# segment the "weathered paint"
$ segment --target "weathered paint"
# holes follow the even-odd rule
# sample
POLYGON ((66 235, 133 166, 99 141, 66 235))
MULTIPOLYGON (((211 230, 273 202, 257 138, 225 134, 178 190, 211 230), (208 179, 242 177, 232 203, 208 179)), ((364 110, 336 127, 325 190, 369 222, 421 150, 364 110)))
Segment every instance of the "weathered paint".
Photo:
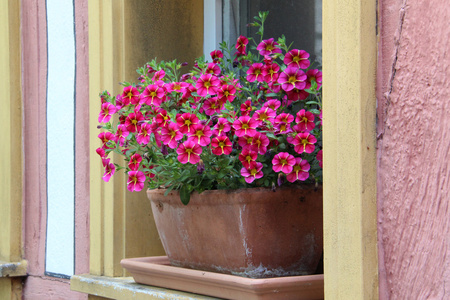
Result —
MULTIPOLYGON (((45 253, 46 191, 45 172, 46 168, 45 127, 47 53, 46 44, 46 25, 45 2, 27 1, 22 1, 21 29, 23 46, 22 58, 24 63, 22 72, 23 84, 22 88, 24 108, 23 118, 24 130, 24 189, 24 253, 28 263, 28 276, 25 282, 24 299, 38 299, 48 292, 50 299, 62 299, 57 295, 62 295, 67 299, 87 299, 86 295, 70 291, 69 280, 44 276, 45 253)), ((88 104, 87 89, 88 85, 87 60, 87 0, 85 1, 75 1, 75 6, 77 61, 77 84, 76 89, 77 101, 76 112, 77 116, 76 129, 76 160, 77 166, 75 224, 76 245, 75 258, 75 271, 79 273, 88 272, 89 263, 88 258, 89 246, 88 242, 89 210, 88 154, 88 138, 86 134, 88 126, 88 104)))
POLYGON ((323 70, 324 90, 323 107, 324 181, 324 253, 325 299, 376 299, 378 295, 376 200, 375 103, 376 35, 375 27, 376 21, 376 0, 351 0, 349 1, 323 1, 323 70))
POLYGON ((450 29, 449 25, 450 7, 446 1, 390 0, 380 2, 380 39, 377 87, 378 113, 378 214, 380 277, 380 299, 448 299, 450 295, 450 166, 450 29))

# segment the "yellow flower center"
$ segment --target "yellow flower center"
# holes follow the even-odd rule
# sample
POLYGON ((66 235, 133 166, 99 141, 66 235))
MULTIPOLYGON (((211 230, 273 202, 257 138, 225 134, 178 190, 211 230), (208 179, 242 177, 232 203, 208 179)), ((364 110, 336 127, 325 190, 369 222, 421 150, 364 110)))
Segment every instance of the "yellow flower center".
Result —
POLYGON ((300 57, 299 56, 295 56, 293 59, 294 62, 298 62, 300 59, 300 57))
POLYGON ((219 144, 219 147, 223 148, 225 145, 225 143, 223 142, 219 142, 218 146, 219 144))
POLYGON ((204 87, 209 88, 211 85, 212 84, 208 81, 206 82, 204 82, 204 87))
POLYGON ((131 91, 127 93, 127 97, 129 98, 133 97, 133 95, 131 91))
POLYGON ((250 172, 251 175, 254 176, 257 174, 257 169, 252 169, 250 172))
POLYGON ((185 152, 189 154, 192 153, 193 149, 189 148, 184 150, 186 151, 185 152))
POLYGON ((302 122, 308 123, 309 122, 308 118, 304 116, 303 118, 302 116, 302 122))
POLYGON ((153 90, 150 94, 151 97, 156 97, 157 93, 154 91, 153 90))
POLYGON ((249 127, 249 125, 247 124, 243 124, 242 127, 242 129, 248 129, 249 127))
POLYGON ((289 83, 295 83, 297 80, 295 76, 290 76, 288 80, 289 83))

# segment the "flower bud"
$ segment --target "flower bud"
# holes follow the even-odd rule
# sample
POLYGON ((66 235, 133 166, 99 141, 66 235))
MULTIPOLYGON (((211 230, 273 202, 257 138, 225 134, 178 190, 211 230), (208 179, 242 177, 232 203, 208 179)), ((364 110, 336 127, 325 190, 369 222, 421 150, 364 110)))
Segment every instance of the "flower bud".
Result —
POLYGON ((278 186, 281 186, 285 181, 285 177, 283 173, 279 173, 278 176, 277 182, 278 186))
POLYGON ((168 150, 167 146, 163 144, 161 147, 161 153, 164 155, 168 155, 168 150))
POLYGON ((202 174, 205 169, 205 167, 204 163, 202 159, 201 158, 197 165, 197 170, 198 174, 202 174))
POLYGON ((180 65, 183 67, 188 65, 188 62, 184 62, 180 65))

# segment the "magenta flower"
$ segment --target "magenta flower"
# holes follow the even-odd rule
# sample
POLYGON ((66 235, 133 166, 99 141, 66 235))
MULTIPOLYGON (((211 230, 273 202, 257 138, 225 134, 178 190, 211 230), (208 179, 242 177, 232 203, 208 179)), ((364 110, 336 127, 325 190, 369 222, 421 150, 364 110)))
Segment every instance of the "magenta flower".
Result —
POLYGON ((172 82, 166 85, 166 89, 167 93, 175 92, 182 93, 183 93, 185 89, 189 86, 189 84, 185 82, 172 82))
POLYGON ((224 103, 227 101, 231 102, 235 99, 236 95, 236 88, 232 85, 223 84, 218 90, 217 93, 217 97, 220 101, 224 103))
POLYGON ((239 154, 238 158, 241 162, 243 164, 244 168, 248 169, 251 167, 251 163, 256 161, 258 153, 249 149, 243 149, 241 153, 239 154))
POLYGON ((295 68, 306 69, 310 66, 310 63, 309 58, 310 54, 303 50, 293 49, 286 53, 286 54, 283 61, 288 67, 294 66, 295 68))
POLYGON ((165 99, 165 92, 164 88, 159 86, 155 84, 151 84, 153 85, 148 85, 144 90, 140 96, 140 103, 142 104, 144 103, 148 105, 151 105, 159 107, 161 104, 165 99))
POLYGON ((257 47, 258 52, 259 51, 261 56, 271 55, 276 53, 280 53, 282 52, 280 48, 276 47, 279 45, 278 43, 274 41, 274 38, 271 38, 267 40, 263 40, 257 47))
POLYGON ((319 162, 319 165, 322 169, 323 167, 323 151, 322 149, 318 151, 316 158, 319 162))
POLYGON ((289 124, 293 121, 294 121, 294 116, 288 113, 280 113, 275 119, 274 124, 277 125, 283 122, 289 124))
POLYGON ((205 69, 205 74, 211 74, 217 76, 221 73, 221 69, 220 68, 217 64, 213 63, 209 63, 207 66, 206 71, 205 69))
POLYGON ((200 145, 197 144, 192 141, 188 140, 178 146, 177 151, 178 156, 177 159, 183 164, 189 163, 194 164, 198 163, 200 159, 200 154, 202 153, 202 149, 200 145))
POLYGON ((98 136, 98 137, 102 142, 102 148, 105 149, 112 148, 112 147, 107 145, 108 142, 111 141, 115 141, 115 136, 110 132, 101 132, 98 136))
POLYGON ((301 70, 294 67, 287 67, 280 75, 278 79, 278 83, 281 84, 281 88, 285 91, 288 92, 295 88, 300 89, 298 90, 304 89, 306 85, 306 81, 307 77, 305 73, 301 70))
POLYGON ((138 153, 136 153, 130 156, 130 160, 128 164, 128 167, 133 171, 137 171, 139 167, 141 162, 142 162, 142 158, 140 154, 138 153))
MULTIPOLYGON (((299 90, 295 88, 288 92, 287 93, 288 99, 292 101, 305 100, 309 95, 309 93, 304 90, 299 90)), ((308 88, 307 86, 304 88, 308 88)))
POLYGON ((296 181, 297 180, 301 181, 305 181, 309 176, 310 164, 306 161, 308 160, 303 160, 299 157, 296 157, 295 160, 296 161, 293 167, 293 168, 292 172, 286 175, 286 179, 290 182, 292 183, 296 181))
POLYGON ((225 118, 219 118, 216 124, 213 128, 212 134, 217 136, 221 136, 224 135, 231 130, 231 126, 227 119, 225 118))
POLYGON ((261 171, 263 167, 262 163, 258 162, 251 162, 249 168, 245 168, 245 167, 241 169, 241 174, 244 178, 245 176, 245 181, 248 183, 252 183, 255 179, 262 178, 263 176, 263 172, 261 171))
POLYGON ((105 172, 102 178, 105 182, 108 182, 113 174, 115 173, 115 165, 112 163, 110 163, 110 159, 109 158, 107 159, 102 159, 103 166, 105 167, 105 172))
POLYGON ((265 154, 267 151, 267 146, 268 146, 270 142, 267 136, 263 133, 257 132, 253 137, 252 144, 250 148, 259 154, 265 154))
POLYGON ((196 83, 196 87, 198 95, 202 97, 206 97, 208 95, 216 95, 220 81, 217 77, 212 75, 213 74, 202 74, 196 83))
POLYGON ((147 145, 150 141, 151 128, 150 124, 144 122, 140 128, 139 132, 136 136, 136 142, 139 144, 143 145, 147 145))
POLYGON ((223 155, 221 154, 229 155, 232 151, 232 144, 228 137, 224 135, 222 136, 214 137, 211 141, 211 143, 212 153, 216 155, 223 155))
POLYGON ((124 87, 122 95, 121 94, 122 100, 123 102, 130 103, 137 105, 139 103, 140 95, 140 94, 136 87, 130 86, 126 86, 128 87, 124 87))
POLYGON ((137 191, 141 191, 144 187, 144 185, 146 178, 144 173, 140 171, 129 171, 128 174, 127 188, 130 192, 137 191))
POLYGON ((108 102, 106 102, 101 105, 101 111, 98 118, 98 122, 101 123, 108 123, 114 113, 116 112, 116 107, 112 104, 108 102))
POLYGON ((197 144, 201 146, 206 146, 210 143, 211 139, 210 138, 212 134, 212 132, 209 126, 204 125, 200 124, 196 124, 193 128, 192 132, 188 134, 189 136, 188 140, 192 141, 197 144))
POLYGON ((158 109, 157 112, 156 116, 153 123, 157 123, 155 124, 159 127, 165 127, 171 121, 169 116, 166 110, 162 109, 158 109))
POLYGON ((223 53, 219 50, 215 50, 211 52, 210 55, 213 60, 213 62, 217 63, 222 57, 223 59, 223 53))
POLYGON ((251 149, 251 148, 253 141, 253 137, 246 135, 243 136, 238 138, 238 145, 242 147, 242 149, 251 149))
POLYGON ((297 130, 300 131, 310 131, 314 129, 315 127, 314 118, 315 120, 314 114, 304 109, 302 109, 296 114, 296 118, 295 121, 298 125, 297 130))
POLYGON ((264 66, 262 63, 254 63, 254 64, 250 66, 250 68, 246 71, 247 75, 246 79, 250 82, 254 82, 255 80, 259 82, 263 82, 264 80, 263 70, 264 66))
POLYGON ((268 82, 276 82, 279 76, 279 72, 280 68, 277 63, 272 63, 270 64, 266 64, 263 69, 262 72, 263 78, 264 76, 264 81, 268 82))
POLYGON ((130 132, 138 132, 140 128, 140 123, 144 121, 144 117, 141 112, 134 112, 136 113, 131 113, 126 117, 125 122, 126 129, 130 132))
POLYGON ((277 154, 273 158, 272 162, 273 166, 273 170, 276 172, 280 172, 280 171, 286 174, 288 174, 292 172, 295 161, 296 163, 294 156, 293 156, 286 152, 281 152, 277 154))
POLYGON ((242 116, 243 115, 249 115, 252 110, 253 109, 252 104, 250 100, 248 100, 243 103, 242 103, 240 108, 242 116))
POLYGON ((269 107, 271 109, 275 111, 281 106, 281 102, 277 100, 273 100, 275 99, 271 100, 270 100, 263 104, 263 108, 265 107, 269 107))
POLYGON ((217 97, 213 97, 206 99, 202 108, 203 108, 206 115, 210 116, 216 113, 220 113, 220 112, 223 108, 223 103, 220 101, 218 101, 217 97))
POLYGON ((276 115, 276 112, 268 107, 262 108, 262 109, 255 111, 255 113, 253 117, 258 121, 260 122, 260 124, 267 122, 271 122, 272 123, 276 115))
POLYGON ((317 89, 321 87, 322 83, 322 72, 317 69, 311 69, 306 72, 307 78, 307 84, 306 88, 309 88, 311 85, 312 80, 315 80, 317 84, 317 89))
POLYGON ((168 146, 172 149, 174 149, 177 147, 178 143, 177 141, 181 140, 183 138, 183 134, 178 130, 178 128, 177 124, 170 122, 166 127, 162 127, 161 130, 161 140, 163 144, 168 146))
POLYGON ((256 128, 258 125, 258 121, 248 116, 242 116, 233 122, 233 127, 235 130, 235 135, 239 137, 246 135, 250 136, 254 136, 256 133, 256 128))
POLYGON ((156 72, 155 73, 152 79, 153 82, 156 82, 162 80, 166 74, 164 70, 163 69, 156 72))
POLYGON ((96 153, 103 159, 104 157, 105 159, 107 155, 105 151, 101 146, 100 148, 98 148, 96 149, 96 153))
POLYGON ((237 51, 240 55, 245 55, 246 53, 246 47, 249 41, 248 40, 246 37, 241 35, 237 40, 236 46, 235 47, 237 51))
POLYGON ((119 124, 117 128, 117 130, 115 134, 115 141, 118 145, 122 147, 125 143, 125 139, 129 134, 129 132, 124 124, 119 124))
POLYGON ((292 143, 294 146, 294 150, 298 153, 300 154, 304 152, 307 153, 311 153, 314 151, 317 140, 314 135, 313 135, 308 132, 303 132, 297 134, 292 141, 292 143))
POLYGON ((176 117, 176 122, 181 133, 186 134, 191 133, 192 127, 197 124, 198 124, 199 120, 197 116, 194 114, 186 113, 179 115, 179 113, 176 117))

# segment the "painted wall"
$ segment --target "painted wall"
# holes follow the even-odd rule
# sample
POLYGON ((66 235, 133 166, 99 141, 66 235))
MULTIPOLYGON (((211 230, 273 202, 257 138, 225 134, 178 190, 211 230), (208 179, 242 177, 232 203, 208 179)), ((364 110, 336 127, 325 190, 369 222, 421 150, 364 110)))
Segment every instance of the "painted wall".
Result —
POLYGON ((377 83, 378 115, 378 219, 380 287, 380 299, 450 299, 450 109, 450 7, 447 1, 432 0, 426 1, 387 0, 379 2, 379 28, 380 32, 377 83))
MULTIPOLYGON (((22 42, 22 63, 23 95, 24 175, 23 191, 24 189, 23 212, 24 257, 28 262, 28 276, 25 281, 23 295, 23 299, 88 299, 85 294, 74 292, 70 290, 69 280, 45 275, 47 208, 46 169, 46 118, 47 82, 47 37, 45 1, 23 0, 21 14, 22 42)), ((88 59, 87 0, 75 1, 75 8, 76 53, 77 57, 76 78, 77 84, 75 88, 76 98, 75 110, 77 117, 75 124, 76 135, 75 146, 76 175, 75 188, 75 222, 74 233, 76 238, 75 245, 75 273, 87 273, 89 269, 89 210, 89 186, 88 175, 89 171, 88 150, 88 96, 88 59)))

